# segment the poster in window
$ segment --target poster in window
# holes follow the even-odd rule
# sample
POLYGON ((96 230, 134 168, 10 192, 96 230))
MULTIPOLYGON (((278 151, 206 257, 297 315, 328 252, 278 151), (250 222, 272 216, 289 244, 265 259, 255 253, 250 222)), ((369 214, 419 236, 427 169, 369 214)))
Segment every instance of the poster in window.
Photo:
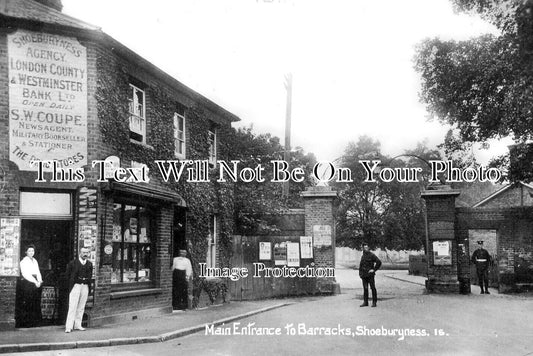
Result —
POLYGON ((300 265, 300 252, 299 248, 300 244, 298 243, 288 242, 287 245, 287 265, 290 267, 299 267, 300 265))
POLYGON ((271 243, 269 242, 259 242, 259 259, 262 260, 270 260, 272 255, 271 247, 271 243))
POLYGON ((276 243, 274 246, 274 257, 275 265, 286 265, 287 261, 287 251, 286 242, 282 242, 280 243, 276 243))
POLYGON ((433 241, 433 245, 434 265, 452 265, 451 241, 433 241))
POLYGON ((19 276, 20 271, 19 268, 19 262, 20 258, 19 254, 20 248, 20 218, 0 218, 0 276, 19 276))
POLYGON ((138 230, 140 230, 139 237, 139 242, 144 243, 148 243, 150 242, 149 233, 148 226, 149 228, 149 219, 145 212, 141 209, 140 223, 140 227, 138 227, 138 230))
POLYGON ((134 217, 130 218, 129 223, 130 230, 130 234, 134 235, 137 234, 137 218, 132 218, 134 217))
POLYGON ((300 238, 300 242, 301 258, 304 259, 313 258, 313 252, 312 237, 310 236, 301 236, 300 238))

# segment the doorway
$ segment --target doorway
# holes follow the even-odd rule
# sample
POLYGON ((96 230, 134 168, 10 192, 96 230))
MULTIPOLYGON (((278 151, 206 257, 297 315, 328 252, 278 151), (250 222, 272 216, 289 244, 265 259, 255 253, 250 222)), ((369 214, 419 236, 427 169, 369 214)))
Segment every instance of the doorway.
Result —
POLYGON ((175 207, 174 213, 173 232, 173 239, 172 258, 179 256, 179 250, 182 249, 188 250, 186 238, 186 209, 182 207, 175 207))
MULTIPOLYGON (((172 254, 171 263, 174 264, 174 258, 180 255, 179 250, 188 250, 186 238, 186 209, 181 207, 175 207, 173 223, 172 246, 172 254)), ((172 304, 173 310, 188 309, 189 305, 189 297, 190 293, 188 283, 184 271, 179 268, 181 270, 173 269, 172 274, 172 304)))
MULTIPOLYGON (((498 249, 497 230, 487 229, 468 229, 469 239, 469 251, 470 253, 469 258, 471 259, 473 252, 480 247, 477 241, 483 241, 483 248, 488 251, 492 259, 492 263, 489 267, 489 286, 492 288, 499 288, 498 255, 497 253, 498 249)), ((471 264, 470 271, 471 284, 479 285, 475 264, 471 264)))
MULTIPOLYGON (((25 257, 25 248, 30 244, 35 245, 35 253, 34 257, 38 262, 43 281, 41 295, 41 305, 42 319, 34 322, 34 326, 55 325, 59 325, 64 323, 68 309, 68 281, 66 275, 66 267, 69 261, 73 258, 72 231, 73 225, 71 220, 52 220, 22 219, 21 224, 21 258, 25 257)), ((21 309, 16 307, 15 319, 19 325, 20 321, 21 309)), ((17 305, 20 305, 20 293, 17 293, 17 305)))

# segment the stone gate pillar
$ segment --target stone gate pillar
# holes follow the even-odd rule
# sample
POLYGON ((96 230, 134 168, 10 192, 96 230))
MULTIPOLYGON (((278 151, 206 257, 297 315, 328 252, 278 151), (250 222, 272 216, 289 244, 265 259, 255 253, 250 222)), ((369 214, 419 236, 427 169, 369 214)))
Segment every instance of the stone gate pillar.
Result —
MULTIPOLYGON (((305 236, 312 236, 313 246, 313 254, 315 267, 324 268, 335 268, 335 223, 334 218, 333 203, 337 196, 337 192, 326 186, 318 186, 314 187, 309 187, 300 195, 304 198, 305 224, 305 236)), ((340 286, 336 282, 335 278, 318 278, 317 285, 321 292, 325 292, 340 293, 340 286)))
POLYGON ((451 190, 449 186, 438 186, 437 189, 423 191, 421 194, 426 203, 426 237, 428 260, 428 278, 426 282, 426 288, 429 293, 460 293, 460 284, 458 278, 458 245, 455 232, 455 199, 460 193, 459 191, 451 190))

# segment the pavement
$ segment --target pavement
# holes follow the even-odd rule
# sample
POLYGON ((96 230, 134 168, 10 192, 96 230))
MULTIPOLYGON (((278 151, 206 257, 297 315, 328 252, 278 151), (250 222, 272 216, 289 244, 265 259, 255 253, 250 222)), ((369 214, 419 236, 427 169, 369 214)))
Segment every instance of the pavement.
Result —
POLYGON ((191 334, 205 329, 206 324, 220 325, 285 306, 307 298, 288 298, 286 299, 271 299, 259 301, 231 302, 218 306, 213 306, 199 310, 178 311, 162 316, 144 319, 120 324, 106 325, 94 328, 88 328, 84 331, 74 331, 68 334, 64 332, 64 326, 54 326, 34 328, 21 328, 14 330, 0 332, 0 353, 6 353, 57 350, 97 347, 160 342, 191 334))
MULTIPOLYGON (((427 278, 425 276, 421 276, 409 275, 408 271, 402 270, 395 271, 380 271, 385 277, 397 280, 415 284, 420 285, 425 287, 425 282, 427 278)), ((489 288, 489 291, 492 295, 500 297, 513 297, 516 295, 508 294, 503 294, 499 293, 498 289, 494 288, 489 288)), ((472 294, 479 294, 479 287, 472 284, 471 288, 472 294)), ((521 295, 526 297, 526 294, 521 295)))
MULTIPOLYGON (((473 286, 474 293, 468 295, 456 294, 427 294, 423 285, 424 277, 410 276, 404 271, 378 271, 376 278, 378 293, 378 308, 360 308, 363 293, 360 279, 356 270, 336 269, 336 280, 341 284, 341 294, 330 296, 296 298, 292 300, 276 300, 292 304, 241 319, 164 342, 144 343, 93 348, 19 353, 15 356, 83 356, 106 355, 142 356, 193 355, 197 356, 226 355, 394 355, 398 356, 431 355, 447 356, 454 355, 533 355, 533 312, 533 298, 520 295, 479 295, 473 286), (278 329, 279 333, 268 333, 278 329)), ((215 314, 215 307, 207 310, 215 314)))
MULTIPOLYGON (((240 302, 234 301, 218 306, 213 306, 200 310, 191 310, 176 312, 162 316, 138 320, 120 324, 106 325, 68 334, 64 333, 64 326, 33 328, 24 328, 0 332, 0 353, 31 352, 36 351, 43 352, 52 350, 81 349, 97 347, 114 347, 122 345, 136 345, 151 343, 157 343, 192 334, 205 330, 207 324, 217 326, 248 318, 265 312, 283 307, 288 309, 307 302, 327 303, 330 298, 318 296, 240 302)), ((420 303, 425 292, 425 283, 426 277, 409 275, 405 270, 386 270, 378 272, 380 299, 397 308, 403 308, 410 303, 420 303)), ((356 270, 339 268, 336 271, 336 278, 341 286, 341 293, 346 297, 360 299, 362 296, 361 283, 356 270)), ((427 295, 428 302, 441 299, 447 303, 456 299, 476 301, 480 297, 473 285, 471 296, 439 296, 427 295)), ((522 297, 498 294, 496 289, 491 289, 492 295, 500 298, 484 300, 497 309, 502 306, 495 301, 509 298, 508 304, 514 307, 513 300, 525 298, 522 297)))
POLYGON ((381 272, 385 277, 402 281, 406 282, 420 285, 425 287, 425 282, 427 278, 423 276, 419 276, 411 275, 408 274, 408 271, 381 271, 381 272))

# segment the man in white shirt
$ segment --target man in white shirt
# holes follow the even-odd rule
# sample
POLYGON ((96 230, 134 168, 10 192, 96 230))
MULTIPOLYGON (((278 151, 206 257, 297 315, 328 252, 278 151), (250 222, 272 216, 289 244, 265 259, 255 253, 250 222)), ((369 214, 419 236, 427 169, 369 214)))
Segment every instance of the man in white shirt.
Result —
POLYGON ((82 327, 82 320, 86 302, 90 292, 93 268, 92 263, 88 260, 90 251, 87 247, 81 247, 79 251, 79 257, 70 262, 67 267, 67 273, 69 280, 70 293, 69 294, 69 306, 65 328, 65 333, 70 333, 73 329, 83 331, 86 329, 82 327))
POLYGON ((192 266, 190 260, 186 256, 188 251, 184 250, 180 250, 178 257, 174 258, 172 267, 173 271, 173 297, 172 302, 174 310, 183 310, 187 309, 188 305, 188 282, 192 276, 192 266))

